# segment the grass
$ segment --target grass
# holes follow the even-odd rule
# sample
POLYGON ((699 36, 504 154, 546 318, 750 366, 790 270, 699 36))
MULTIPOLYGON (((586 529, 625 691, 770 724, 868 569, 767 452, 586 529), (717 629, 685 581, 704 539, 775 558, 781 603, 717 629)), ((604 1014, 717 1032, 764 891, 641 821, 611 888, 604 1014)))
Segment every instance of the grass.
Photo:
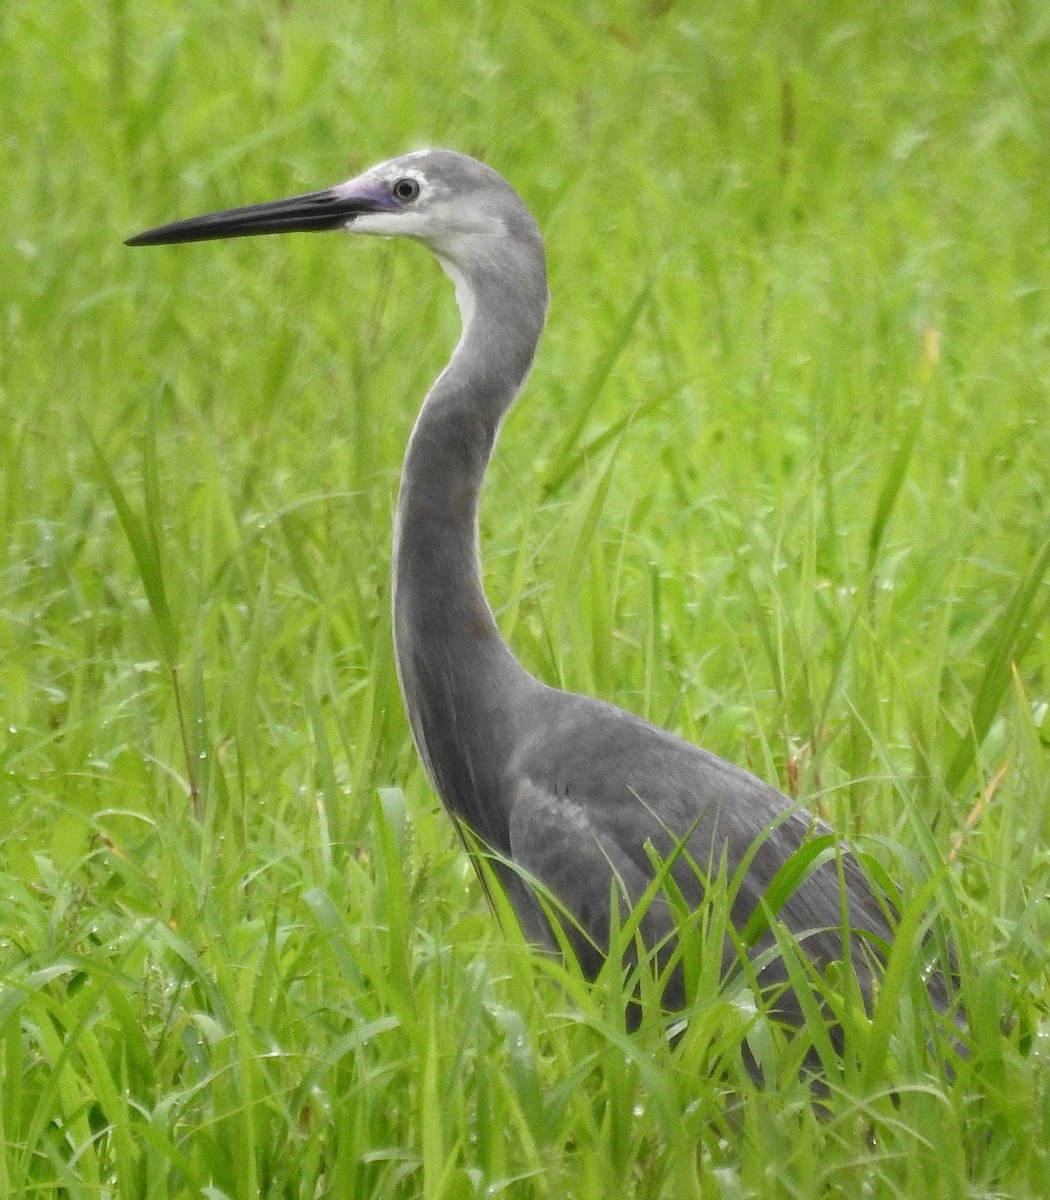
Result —
POLYGON ((1050 18, 1035 2, 862 6, 640 3, 441 6, 55 1, 0 9, 0 81, 3 85, 0 420, 0 790, 0 1195, 36 1197, 837 1197, 1050 1195, 1050 902, 1050 420, 1050 155, 1046 138, 1050 18), (389 635, 388 542, 397 468, 417 402, 457 335, 448 283, 419 248, 302 237, 131 253, 121 238, 170 217, 321 186, 419 142, 478 152, 517 183, 547 231, 554 307, 527 397, 507 422, 482 517, 487 583, 508 638, 542 678, 619 701, 804 797, 901 883, 907 918, 890 970, 913 976, 924 915, 932 908, 956 941, 973 1047, 953 1078, 940 1065, 948 1035, 916 1033, 907 988, 888 990, 869 1023, 854 1015, 848 1053, 821 1108, 796 1076, 798 1049, 717 980, 699 950, 718 941, 718 896, 697 939, 702 1002, 674 1047, 651 1020, 628 1035, 617 972, 593 987, 499 929, 415 758, 397 692, 389 635), (747 1039, 772 1069, 769 1088, 714 1069, 747 1039))

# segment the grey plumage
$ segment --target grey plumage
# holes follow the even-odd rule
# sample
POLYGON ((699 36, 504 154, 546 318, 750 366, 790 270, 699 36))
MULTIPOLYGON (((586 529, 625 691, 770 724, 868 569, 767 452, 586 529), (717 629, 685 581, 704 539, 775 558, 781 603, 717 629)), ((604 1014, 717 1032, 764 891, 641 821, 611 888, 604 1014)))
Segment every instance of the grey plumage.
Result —
MULTIPOLYGON (((352 233, 410 237, 430 247, 454 282, 465 328, 450 361, 426 397, 407 448, 397 510, 394 556, 394 629, 399 676, 414 738, 434 786, 450 813, 498 857, 497 871, 530 938, 550 946, 556 942, 545 911, 511 863, 541 882, 576 919, 567 932, 586 970, 597 972, 609 936, 611 886, 635 903, 653 877, 652 851, 667 857, 685 839, 672 876, 685 899, 695 907, 702 899, 702 869, 726 863, 730 871, 754 854, 732 906, 734 921, 743 928, 779 870, 820 824, 749 773, 603 701, 551 689, 524 670, 502 638, 481 586, 476 517, 481 484, 502 420, 528 373, 546 315, 547 287, 542 237, 530 213, 510 185, 486 165, 452 151, 432 150, 397 157, 336 188, 299 198, 176 222, 130 239, 136 245, 304 229, 343 228, 352 233)), ((841 958, 847 945, 863 995, 872 995, 872 964, 891 935, 884 911, 852 857, 842 854, 821 865, 790 895, 777 915, 819 967, 841 958), (844 904, 852 933, 843 933, 844 904)), ((674 933, 674 923, 665 901, 652 903, 640 928, 650 947, 674 933)), ((671 1008, 688 1002, 679 972, 664 997, 671 1008)), ((778 1006, 788 1020, 802 1019, 797 1000, 787 991, 778 1006)), ((763 984, 786 978, 775 960, 759 976, 763 984)), ((768 933, 753 950, 772 944, 768 933)), ((726 946, 727 967, 736 952, 726 946)))

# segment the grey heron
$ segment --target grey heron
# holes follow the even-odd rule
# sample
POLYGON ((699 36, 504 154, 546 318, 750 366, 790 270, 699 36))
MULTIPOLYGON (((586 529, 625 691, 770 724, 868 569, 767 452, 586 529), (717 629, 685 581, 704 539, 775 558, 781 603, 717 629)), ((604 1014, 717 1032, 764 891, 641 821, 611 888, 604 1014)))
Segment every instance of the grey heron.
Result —
MULTIPOLYGON (((549 687, 525 670, 501 635, 481 582, 478 525, 479 490, 503 419, 525 382, 546 318, 548 295, 543 237, 528 208, 504 177, 471 156, 437 148, 398 156, 327 190, 176 221, 131 237, 128 245, 154 245, 297 231, 333 230, 416 240, 431 249, 454 284, 463 333, 448 363, 426 395, 408 443, 396 511, 393 556, 394 639, 400 684, 415 742, 430 779, 449 813, 487 853, 529 939, 554 949, 566 938, 585 972, 594 977, 607 955, 616 906, 649 901, 637 929, 644 947, 667 955, 675 944, 676 918, 665 894, 646 895, 663 859, 679 896, 694 909, 703 902, 706 870, 721 867, 740 876, 732 901, 732 922, 741 929, 760 911, 780 870, 815 835, 828 836, 828 828, 747 771, 607 702, 549 687)), ((849 957, 865 1002, 870 1002, 878 962, 891 938, 891 923, 854 857, 836 850, 814 866, 768 916, 792 932, 817 970, 849 957)), ((750 946, 759 985, 784 985, 788 976, 767 926, 750 946)), ((670 1010, 688 1005, 683 970, 668 972, 663 1005, 670 1010)), ((790 987, 782 987, 774 1009, 790 1023, 802 1023, 802 1008, 790 987)), ((729 938, 722 954, 726 969, 739 958, 739 947, 729 938)))

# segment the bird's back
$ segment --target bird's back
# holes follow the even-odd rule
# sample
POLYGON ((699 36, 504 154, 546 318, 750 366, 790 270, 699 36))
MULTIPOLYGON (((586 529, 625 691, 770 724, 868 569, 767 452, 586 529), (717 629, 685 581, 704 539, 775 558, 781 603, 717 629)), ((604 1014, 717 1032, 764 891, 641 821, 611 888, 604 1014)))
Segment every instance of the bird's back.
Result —
MULTIPOLYGON (((613 705, 544 687, 535 694, 526 723, 531 732, 507 764, 499 807, 506 815, 509 856, 561 904, 581 928, 568 931, 585 969, 596 972, 609 939, 610 895, 617 891, 630 906, 637 903, 652 882, 660 861, 675 860, 670 870, 675 889, 692 910, 699 908, 709 880, 723 870, 731 882, 731 920, 738 935, 761 907, 777 874, 810 839, 822 838, 823 859, 767 916, 786 927, 818 968, 849 957, 866 1000, 871 995, 873 959, 879 958, 891 933, 883 909, 854 858, 831 841, 828 828, 749 773, 613 705)), ((509 889, 526 932, 543 943, 554 941, 547 913, 526 888, 513 881, 509 889)), ((665 898, 651 901, 639 929, 648 947, 675 942, 675 922, 665 898)), ((765 963, 758 975, 762 986, 785 982, 786 974, 768 927, 749 949, 765 963)), ((687 1002, 679 974, 664 1001, 672 1008, 687 1002)), ((800 1020, 797 1002, 788 993, 777 1008, 788 1020, 800 1020)), ((722 952, 727 970, 739 957, 730 939, 722 952)))

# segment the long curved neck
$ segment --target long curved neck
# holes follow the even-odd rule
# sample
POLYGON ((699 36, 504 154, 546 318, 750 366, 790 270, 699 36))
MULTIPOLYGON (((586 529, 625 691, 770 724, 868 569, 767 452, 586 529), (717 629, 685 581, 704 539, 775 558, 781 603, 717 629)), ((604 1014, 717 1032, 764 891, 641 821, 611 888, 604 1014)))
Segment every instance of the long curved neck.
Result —
POLYGON ((394 635, 399 677, 415 740, 440 798, 484 840, 502 850, 501 824, 487 806, 509 752, 517 708, 538 685, 517 661, 500 634, 482 586, 478 542, 478 509, 481 486, 502 418, 514 400, 528 372, 545 317, 546 287, 541 243, 514 259, 474 270, 469 276, 443 258, 443 265, 454 281, 465 328, 450 362, 427 395, 411 436, 402 472, 395 527, 394 564, 394 635))

